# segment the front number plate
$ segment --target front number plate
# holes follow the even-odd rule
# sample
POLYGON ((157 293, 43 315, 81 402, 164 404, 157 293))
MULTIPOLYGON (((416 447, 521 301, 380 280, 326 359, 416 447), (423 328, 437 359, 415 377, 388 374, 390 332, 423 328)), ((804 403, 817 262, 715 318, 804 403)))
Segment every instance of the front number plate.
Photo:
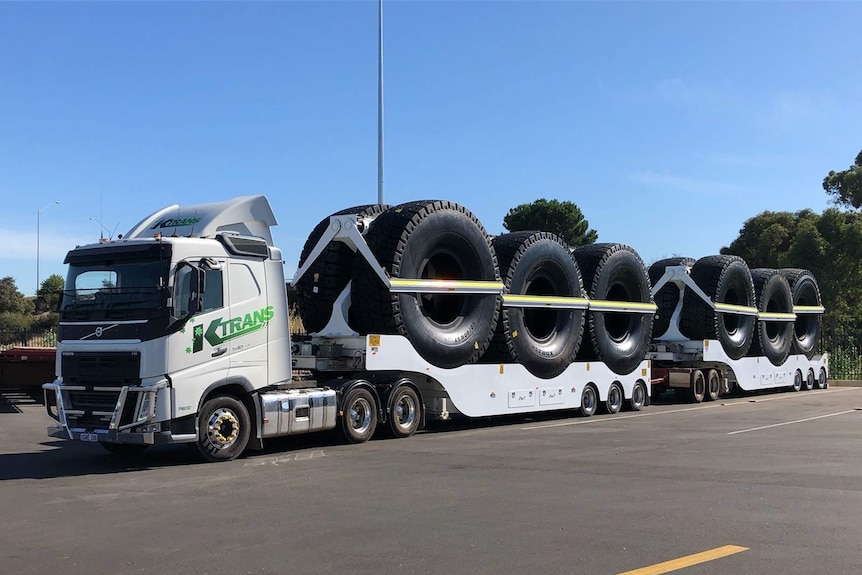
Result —
POLYGON ((98 442, 98 435, 94 433, 81 433, 79 437, 80 441, 91 442, 98 442))

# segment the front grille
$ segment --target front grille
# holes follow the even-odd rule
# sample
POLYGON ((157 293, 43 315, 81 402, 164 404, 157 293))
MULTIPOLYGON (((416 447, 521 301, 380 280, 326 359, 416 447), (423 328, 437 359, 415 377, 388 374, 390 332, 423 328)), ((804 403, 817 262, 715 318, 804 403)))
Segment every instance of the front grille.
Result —
POLYGON ((109 416, 85 415, 80 416, 68 416, 67 419, 68 426, 71 428, 83 428, 88 430, 103 429, 108 429, 111 417, 109 416))
POLYGON ((70 391, 68 394, 68 404, 66 408, 76 410, 88 410, 102 412, 113 412, 120 394, 120 392, 80 391, 70 391))
POLYGON ((124 352, 71 352, 67 351, 62 353, 61 360, 61 373, 65 384, 72 385, 88 385, 121 387, 127 385, 140 385, 140 353, 136 351, 124 352))

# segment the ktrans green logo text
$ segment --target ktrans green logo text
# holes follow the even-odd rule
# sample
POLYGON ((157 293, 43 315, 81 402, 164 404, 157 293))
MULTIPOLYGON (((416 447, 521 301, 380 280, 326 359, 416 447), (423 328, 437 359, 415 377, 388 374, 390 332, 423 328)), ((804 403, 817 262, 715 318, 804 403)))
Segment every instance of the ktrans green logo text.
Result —
POLYGON ((228 319, 218 318, 211 321, 204 334, 202 326, 196 326, 193 331, 193 352, 202 351, 204 338, 212 346, 216 346, 222 343, 257 331, 264 327, 274 316, 273 305, 242 316, 228 319))

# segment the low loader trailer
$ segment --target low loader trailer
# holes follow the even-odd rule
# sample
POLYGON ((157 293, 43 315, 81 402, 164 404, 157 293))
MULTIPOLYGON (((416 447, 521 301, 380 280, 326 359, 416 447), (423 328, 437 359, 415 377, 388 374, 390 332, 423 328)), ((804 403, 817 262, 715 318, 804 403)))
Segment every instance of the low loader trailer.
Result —
MULTIPOLYGON (((338 429, 349 443, 365 442, 377 432, 399 438, 413 435, 430 418, 445 419, 454 414, 475 417, 571 410, 588 417, 600 409, 611 413, 648 406, 651 389, 684 387, 679 381, 705 382, 708 391, 717 377, 726 392, 730 381, 743 390, 775 384, 806 386, 812 369, 816 384, 826 385, 828 359, 792 359, 778 367, 755 357, 727 361, 721 338, 653 340, 653 322, 662 318, 645 266, 634 250, 618 243, 571 248, 547 232, 517 232, 491 238, 467 208, 445 201, 411 202, 397 206, 358 205, 323 219, 310 234, 291 285, 297 300, 288 302, 281 250, 273 244, 271 230, 277 221, 265 196, 249 196, 207 204, 164 207, 143 219, 122 237, 72 249, 67 256, 68 272, 60 308, 55 381, 43 385, 52 437, 97 443, 113 454, 134 455, 152 445, 186 443, 206 461, 229 461, 275 437, 338 429), (292 336, 289 316, 294 302, 309 335, 292 336)), ((718 295, 702 294, 713 306, 704 318, 751 313, 748 309, 715 310, 718 295)), ((789 324, 792 310, 781 319, 789 324)))

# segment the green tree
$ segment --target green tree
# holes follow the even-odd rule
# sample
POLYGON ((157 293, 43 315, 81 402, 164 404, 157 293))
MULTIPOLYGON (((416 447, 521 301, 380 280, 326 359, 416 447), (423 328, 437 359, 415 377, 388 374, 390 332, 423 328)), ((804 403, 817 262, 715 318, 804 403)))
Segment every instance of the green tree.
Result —
POLYGON ((542 198, 528 204, 522 204, 509 210, 503 221, 504 228, 511 232, 534 230, 552 232, 561 238, 571 246, 575 246, 595 243, 599 235, 595 230, 589 229, 589 224, 578 206, 569 201, 549 200, 542 198))
POLYGON ((862 327, 862 212, 844 212, 832 207, 819 215, 810 210, 795 212, 764 212, 746 221, 737 238, 729 246, 722 248, 721 253, 737 255, 745 259, 751 268, 762 267, 780 268, 785 267, 805 268, 813 272, 818 282, 828 318, 841 323, 862 327))
POLYGON ((824 179, 822 185, 824 190, 829 194, 833 195, 834 199, 837 204, 859 209, 862 205, 862 151, 856 156, 854 164, 845 170, 837 171, 831 170, 824 179))
POLYGON ((37 293, 37 311, 56 310, 64 287, 64 279, 59 274, 53 274, 41 282, 41 286, 37 293))
POLYGON ((0 312, 25 313, 30 311, 30 307, 24 295, 18 291, 14 278, 9 276, 0 279, 0 312))

